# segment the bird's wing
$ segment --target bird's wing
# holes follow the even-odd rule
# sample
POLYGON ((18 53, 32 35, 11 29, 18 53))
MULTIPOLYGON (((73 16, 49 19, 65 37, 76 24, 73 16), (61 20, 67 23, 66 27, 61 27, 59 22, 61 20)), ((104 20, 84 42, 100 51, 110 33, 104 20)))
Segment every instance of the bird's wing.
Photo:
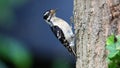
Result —
POLYGON ((65 37, 62 30, 57 26, 52 26, 51 29, 55 36, 59 39, 61 43, 65 43, 63 42, 68 40, 65 40, 65 37))
POLYGON ((68 50, 69 52, 73 53, 74 56, 76 56, 76 54, 71 46, 69 46, 69 42, 65 39, 63 32, 58 26, 55 26, 51 27, 51 29, 52 31, 55 35, 60 41, 68 50))

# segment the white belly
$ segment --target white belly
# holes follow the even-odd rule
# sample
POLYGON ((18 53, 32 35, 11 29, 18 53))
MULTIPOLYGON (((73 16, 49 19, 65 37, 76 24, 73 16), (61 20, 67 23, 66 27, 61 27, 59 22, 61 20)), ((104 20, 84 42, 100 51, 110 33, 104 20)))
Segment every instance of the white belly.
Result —
POLYGON ((74 35, 70 26, 67 22, 59 18, 54 17, 56 18, 52 19, 54 21, 53 24, 54 25, 55 25, 62 29, 63 32, 65 37, 68 41, 69 42, 70 42, 72 41, 71 37, 75 36, 74 35), (58 22, 58 20, 59 20, 59 21, 58 22))

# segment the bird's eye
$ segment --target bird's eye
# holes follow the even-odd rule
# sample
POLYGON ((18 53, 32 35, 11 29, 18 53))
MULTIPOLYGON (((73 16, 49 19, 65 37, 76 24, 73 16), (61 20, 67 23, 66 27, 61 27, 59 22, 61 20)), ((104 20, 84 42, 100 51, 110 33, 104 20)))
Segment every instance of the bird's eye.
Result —
POLYGON ((47 19, 47 18, 50 16, 48 14, 43 17, 46 21, 47 19))
POLYGON ((49 11, 48 11, 44 13, 43 19, 47 19, 49 17, 50 13, 49 11))

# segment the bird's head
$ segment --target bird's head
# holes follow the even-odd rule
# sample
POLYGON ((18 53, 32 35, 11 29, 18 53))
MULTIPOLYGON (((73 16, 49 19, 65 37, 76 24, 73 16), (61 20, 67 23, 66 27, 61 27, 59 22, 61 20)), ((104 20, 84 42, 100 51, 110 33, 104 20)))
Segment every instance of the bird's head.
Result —
POLYGON ((50 22, 50 19, 55 16, 56 12, 56 9, 49 9, 51 10, 47 10, 44 14, 43 19, 49 22, 50 22))

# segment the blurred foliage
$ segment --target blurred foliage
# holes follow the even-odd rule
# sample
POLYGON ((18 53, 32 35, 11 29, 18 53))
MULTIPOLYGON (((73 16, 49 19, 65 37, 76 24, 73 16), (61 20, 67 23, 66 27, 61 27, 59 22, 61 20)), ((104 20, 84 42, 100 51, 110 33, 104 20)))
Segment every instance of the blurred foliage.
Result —
POLYGON ((70 65, 71 64, 67 61, 62 59, 57 59, 53 61, 53 67, 51 68, 71 68, 70 65))
MULTIPOLYGON (((15 67, 16 68, 30 68, 32 61, 32 57, 28 50, 24 47, 23 48, 24 44, 17 40, 11 37, 10 37, 3 35, 0 34, 0 60, 3 60, 4 59, 11 62, 15 67)), ((15 11, 14 10, 21 7, 26 3, 29 1, 27 0, 0 0, 0 28, 8 28, 8 30, 10 26, 11 27, 16 23, 15 20, 16 22, 16 18, 15 11)), ((1 61, 0 64, 0 68, 6 68, 4 63, 2 63, 7 61, 1 61)))
POLYGON ((108 37, 106 41, 106 48, 109 52, 108 57, 107 55, 108 68, 120 68, 120 35, 114 36, 116 35, 112 35, 108 37))
POLYGON ((7 37, 3 35, 0 35, 0 58, 1 56, 3 60, 4 59, 8 61, 12 62, 12 63, 15 67, 16 68, 30 68, 32 61, 32 57, 28 50, 24 47, 23 48, 24 44, 21 43, 15 39, 11 38, 12 37, 7 37))
POLYGON ((18 8, 28 2, 28 0, 0 0, 0 27, 10 27, 14 24, 16 19, 15 18, 14 8, 18 8))

